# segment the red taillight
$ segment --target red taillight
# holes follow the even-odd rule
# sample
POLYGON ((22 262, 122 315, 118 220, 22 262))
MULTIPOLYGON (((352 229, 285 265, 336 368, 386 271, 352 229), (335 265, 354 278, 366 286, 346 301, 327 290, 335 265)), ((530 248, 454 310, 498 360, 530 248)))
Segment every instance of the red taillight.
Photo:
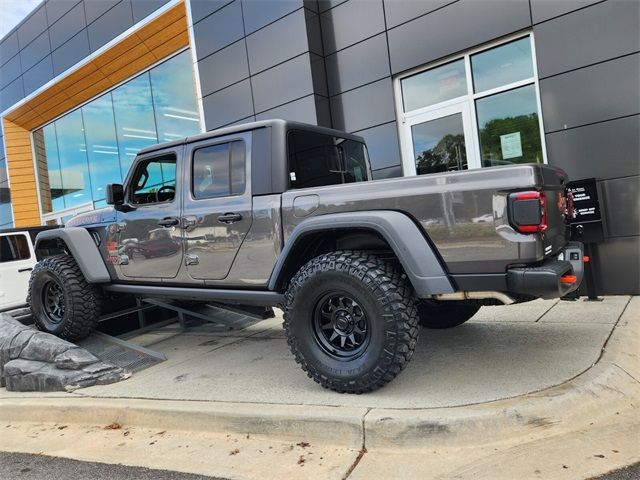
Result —
POLYGON ((525 192, 518 192, 511 195, 510 200, 510 212, 512 224, 519 233, 541 233, 546 231, 548 227, 547 216, 547 198, 545 192, 533 191, 527 191, 525 192))

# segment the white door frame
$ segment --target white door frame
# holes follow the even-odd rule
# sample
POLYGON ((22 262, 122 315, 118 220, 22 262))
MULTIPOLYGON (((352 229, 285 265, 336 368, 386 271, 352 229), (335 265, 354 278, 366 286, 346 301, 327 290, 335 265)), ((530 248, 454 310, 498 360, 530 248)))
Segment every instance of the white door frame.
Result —
POLYGON ((477 140, 473 126, 471 109, 468 101, 458 101, 436 109, 430 109, 425 112, 418 111, 410 114, 405 114, 402 129, 403 134, 402 145, 402 154, 404 176, 412 176, 416 175, 415 154, 413 146, 412 129, 414 125, 420 124, 456 114, 461 114, 463 125, 463 130, 468 168, 471 169, 480 167, 480 160, 477 154, 477 140))

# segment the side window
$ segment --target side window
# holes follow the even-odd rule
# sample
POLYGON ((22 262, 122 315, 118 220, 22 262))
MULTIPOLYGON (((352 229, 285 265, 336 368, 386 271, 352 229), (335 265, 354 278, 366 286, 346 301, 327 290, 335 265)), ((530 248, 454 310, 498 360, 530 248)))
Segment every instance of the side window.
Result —
POLYGON ((0 263, 2 263, 29 259, 31 256, 28 241, 25 235, 21 234, 14 235, 0 236, 0 263))
POLYGON ((214 145, 197 149, 193 154, 192 173, 192 191, 195 199, 211 198, 243 194, 245 189, 245 147, 243 141, 233 141, 233 142, 214 145))
POLYGON ((348 139, 311 132, 294 130, 288 134, 288 152, 290 183, 292 188, 302 188, 368 181, 368 174, 366 146, 362 143, 348 139))
POLYGON ((132 190, 130 193, 132 203, 140 205, 145 204, 169 202, 173 201, 175 196, 176 172, 176 160, 174 155, 160 157, 149 160, 138 165, 135 175, 131 184, 132 190))

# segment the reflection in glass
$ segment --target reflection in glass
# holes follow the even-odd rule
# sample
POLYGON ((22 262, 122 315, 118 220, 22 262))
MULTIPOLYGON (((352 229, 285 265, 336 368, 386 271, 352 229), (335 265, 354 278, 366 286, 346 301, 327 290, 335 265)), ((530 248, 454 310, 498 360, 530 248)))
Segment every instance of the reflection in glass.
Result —
POLYGON ((121 162, 122 177, 125 177, 137 152, 143 148, 158 143, 154 117, 149 74, 146 73, 113 90, 112 94, 117 132, 117 138, 121 162))
POLYGON ((412 126, 412 136, 417 174, 422 174, 462 170, 467 168, 467 160, 462 115, 458 113, 412 126))
POLYGON ((52 123, 43 128, 44 143, 46 154, 46 162, 48 169, 48 176, 52 202, 52 210, 65 209, 63 194, 63 190, 56 134, 55 129, 55 125, 52 123))
POLYGON ((482 166, 494 166, 515 163, 539 163, 543 161, 536 97, 534 84, 476 100, 476 108, 481 148, 482 166))
POLYGON ((405 113, 408 112, 468 94, 467 90, 464 59, 455 61, 403 79, 401 82, 405 113))
POLYGON ((480 92, 533 77, 533 68, 530 39, 526 37, 471 56, 472 74, 475 92, 480 92))
POLYGON ((170 62, 162 64, 150 71, 151 87, 152 88, 156 122, 160 142, 173 141, 199 132, 200 130, 196 99, 193 93, 194 82, 191 55, 186 51, 174 57, 170 62))
POLYGON ((54 122, 56 129, 62 186, 62 195, 66 209, 92 201, 87 160, 87 154, 81 110, 75 110, 54 122))
POLYGON ((92 192, 94 201, 105 199, 105 186, 109 183, 122 183, 122 178, 120 168, 118 146, 115 129, 112 100, 110 94, 106 94, 82 107, 89 164, 89 169, 92 181, 92 192))

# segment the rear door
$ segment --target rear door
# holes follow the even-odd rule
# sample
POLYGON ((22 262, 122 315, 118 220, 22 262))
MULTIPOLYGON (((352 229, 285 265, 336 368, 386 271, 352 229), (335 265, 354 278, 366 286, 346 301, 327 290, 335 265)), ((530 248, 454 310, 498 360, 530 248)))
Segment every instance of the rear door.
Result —
POLYGON ((18 232, 20 233, 6 233, 0 234, 0 310, 3 310, 22 305, 26 303, 28 284, 31 272, 36 262, 35 256, 31 242, 27 233, 18 232))
POLYGON ((251 133, 241 133, 194 143, 187 146, 184 165, 183 214, 185 261, 188 274, 194 279, 219 280, 227 277, 236 255, 252 223, 252 203, 250 175, 251 133))

